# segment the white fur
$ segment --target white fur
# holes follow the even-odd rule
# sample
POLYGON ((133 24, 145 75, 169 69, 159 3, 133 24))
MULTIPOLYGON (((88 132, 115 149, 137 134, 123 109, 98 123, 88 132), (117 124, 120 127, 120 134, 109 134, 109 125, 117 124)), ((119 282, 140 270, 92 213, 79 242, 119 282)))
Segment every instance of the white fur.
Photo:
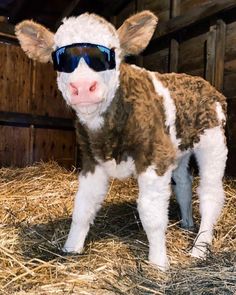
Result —
POLYGON ((211 129, 205 130, 203 135, 200 136, 200 142, 194 146, 194 152, 199 166, 200 178, 200 185, 198 189, 198 192, 200 200, 200 204, 201 222, 199 232, 192 251, 192 255, 196 257, 203 257, 206 255, 207 247, 212 242, 213 228, 220 214, 224 201, 224 196, 225 198, 222 181, 224 173, 227 154, 227 150, 224 133, 221 126, 218 126, 211 129))
POLYGON ((171 166, 163 176, 158 176, 155 170, 155 166, 149 166, 147 170, 139 175, 138 180, 139 189, 138 208, 139 213, 143 227, 147 235, 149 242, 149 259, 151 263, 155 265, 162 270, 167 270, 169 266, 168 259, 166 253, 165 236, 165 232, 167 227, 168 221, 168 207, 170 195, 171 194, 170 187, 171 174, 173 169, 171 166))
POLYGON ((55 39, 55 46, 60 47, 74 43, 90 43, 99 44, 105 46, 109 48, 120 48, 120 44, 116 29, 109 23, 102 19, 98 16, 93 14, 86 13, 79 15, 81 16, 65 18, 62 25, 60 26, 55 34, 54 41, 55 39))
POLYGON ((94 173, 88 173, 86 176, 80 175, 79 180, 79 189, 76 195, 72 219, 72 222, 68 238, 63 249, 66 252, 73 252, 80 253, 83 248, 85 239, 89 229, 90 224, 92 224, 97 211, 98 211, 105 196, 107 191, 108 183, 108 177, 103 168, 97 165, 94 173))
POLYGON ((119 85, 119 68, 121 61, 120 54, 121 52, 119 40, 116 30, 112 25, 104 20, 102 22, 99 16, 91 14, 83 14, 78 17, 72 17, 65 19, 63 23, 59 28, 54 36, 55 44, 55 48, 75 43, 88 43, 99 44, 111 48, 115 48, 116 60, 116 69, 99 72, 96 72, 88 67, 83 58, 80 62, 77 68, 71 73, 58 73, 57 81, 58 86, 66 101, 76 112, 78 117, 82 123, 87 125, 90 129, 95 130, 101 128, 104 122, 102 115, 107 109, 111 102, 119 85), (84 114, 84 108, 79 105, 71 105, 71 96, 68 85, 79 80, 81 77, 88 77, 98 81, 100 92, 100 96, 103 101, 96 108, 92 106, 92 111, 88 108, 84 114))
POLYGON ((134 64, 131 64, 131 68, 132 67, 137 70, 143 71, 145 69, 143 68, 142 68, 134 64))
POLYGON ((155 90, 157 94, 163 97, 163 101, 166 119, 165 124, 168 129, 169 127, 170 133, 170 137, 172 142, 177 149, 180 143, 180 139, 177 139, 175 123, 176 119, 176 108, 173 100, 170 95, 168 88, 165 88, 162 83, 158 80, 154 72, 149 72, 149 74, 152 80, 155 90))
POLYGON ((105 170, 107 174, 111 177, 117 178, 120 179, 124 179, 130 176, 135 174, 135 167, 133 159, 130 157, 128 157, 126 161, 121 161, 118 165, 115 160, 115 159, 105 162, 101 163, 102 166, 105 170))

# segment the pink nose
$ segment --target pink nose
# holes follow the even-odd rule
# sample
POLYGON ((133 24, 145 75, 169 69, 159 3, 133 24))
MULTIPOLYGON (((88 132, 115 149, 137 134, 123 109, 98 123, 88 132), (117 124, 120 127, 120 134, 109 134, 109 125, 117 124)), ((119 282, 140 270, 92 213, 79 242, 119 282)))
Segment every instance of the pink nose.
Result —
POLYGON ((98 102, 99 99, 98 94, 98 82, 94 80, 80 80, 78 81, 69 83, 69 87, 71 96, 71 102, 72 104, 85 103, 94 103, 98 102))

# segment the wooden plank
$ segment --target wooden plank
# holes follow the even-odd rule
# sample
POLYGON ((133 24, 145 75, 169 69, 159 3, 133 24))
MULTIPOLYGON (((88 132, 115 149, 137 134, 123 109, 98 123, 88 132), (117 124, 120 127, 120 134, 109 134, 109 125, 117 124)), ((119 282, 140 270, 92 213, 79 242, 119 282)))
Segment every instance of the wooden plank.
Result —
POLYGON ((74 123, 72 119, 63 118, 55 117, 39 116, 30 114, 20 113, 8 112, 4 112, 0 111, 0 124, 14 125, 27 126, 33 125, 38 128, 46 128, 57 129, 74 130, 74 123))
POLYGON ((226 32, 226 40, 225 57, 225 61, 227 62, 236 59, 236 33, 235 35, 236 29, 236 21, 233 22, 228 24, 227 23, 226 32))
POLYGON ((0 33, 0 43, 11 44, 15 45, 19 45, 18 39, 14 38, 12 38, 12 36, 5 35, 0 33))
POLYGON ((56 73, 53 69, 53 65, 49 63, 47 64, 35 63, 35 71, 33 79, 33 90, 32 97, 30 103, 30 112, 35 115, 54 117, 72 118, 73 114, 72 110, 68 107, 59 90, 56 83, 56 73))
POLYGON ((11 38, 16 39, 15 32, 14 33, 15 26, 9 23, 4 22, 0 22, 0 36, 6 36, 11 38))
POLYGON ((163 37, 172 33, 175 33, 184 28, 210 18, 222 12, 227 11, 236 7, 236 1, 234 0, 216 0, 212 3, 210 3, 205 5, 201 7, 199 7, 188 13, 174 18, 166 22, 162 23, 160 23, 155 32, 153 40, 154 39, 162 37, 163 37))
POLYGON ((211 83, 213 86, 215 83, 215 74, 216 56, 216 25, 212 25, 214 26, 211 26, 209 31, 207 40, 206 57, 206 68, 205 79, 211 83))
POLYGON ((29 140, 29 128, 24 128, 8 126, 0 126, 0 166, 6 166, 4 167, 10 166, 23 167, 27 165, 28 165, 29 140))
POLYGON ((170 47, 169 64, 169 72, 178 72, 178 68, 179 52, 179 44, 177 40, 173 39, 171 39, 170 43, 170 47))
POLYGON ((204 77, 205 71, 204 72, 205 66, 205 43, 207 39, 207 33, 202 33, 202 34, 184 41, 184 42, 179 43, 179 47, 178 68, 178 72, 182 72, 190 74, 199 75, 203 77, 204 77))
POLYGON ((170 9, 170 0, 161 1, 145 0, 140 0, 142 3, 143 9, 149 9, 155 13, 160 13, 164 11, 166 11, 170 9))
POLYGON ((0 76, 0 85, 1 93, 0 106, 0 110, 3 111, 20 112, 25 113, 29 112, 29 99, 31 96, 31 86, 32 73, 33 65, 31 60, 24 53, 19 46, 4 44, 0 43, 0 67, 1 71, 0 76))
POLYGON ((181 1, 179 0, 171 0, 171 7, 170 12, 171 18, 172 18, 176 17, 180 15, 180 5, 181 1))
POLYGON ((214 3, 215 0, 181 0, 180 3, 180 14, 182 15, 188 13, 189 13, 189 11, 197 8, 200 7, 214 3))
POLYGON ((224 79, 224 67, 225 51, 226 31, 226 25, 223 20, 217 20, 216 29, 216 55, 215 74, 215 82, 214 84, 216 88, 220 91, 224 90, 223 89, 224 79))
POLYGON ((226 75, 233 73, 236 73, 236 58, 232 60, 230 60, 224 63, 224 70, 226 75))
POLYGON ((34 159, 36 161, 45 161, 54 160, 64 167, 71 168, 72 165, 75 165, 76 157, 76 143, 75 132, 71 131, 67 131, 44 129, 39 129, 35 128, 35 136, 34 159))
POLYGON ((143 57, 143 66, 149 70, 156 71, 163 73, 168 72, 168 68, 169 52, 169 48, 165 48, 165 49, 157 51, 155 53, 144 56, 143 57))
POLYGON ((233 70, 229 73, 225 73, 224 76, 224 94, 225 94, 227 98, 235 97, 236 93, 236 69, 231 69, 233 70))
POLYGON ((35 137, 35 129, 34 125, 30 125, 29 132, 29 146, 28 161, 28 165, 32 165, 34 162, 34 153, 35 137))

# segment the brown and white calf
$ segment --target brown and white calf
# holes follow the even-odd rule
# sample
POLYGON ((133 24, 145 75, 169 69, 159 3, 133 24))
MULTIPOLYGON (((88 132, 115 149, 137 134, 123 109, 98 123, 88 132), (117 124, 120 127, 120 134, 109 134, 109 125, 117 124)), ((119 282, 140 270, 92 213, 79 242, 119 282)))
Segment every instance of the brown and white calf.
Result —
POLYGON ((194 153, 198 162, 201 180, 198 190, 200 201, 201 222, 199 232, 191 253, 196 257, 204 257, 207 249, 212 240, 213 228, 221 211, 224 200, 224 193, 222 183, 227 153, 224 129, 227 99, 202 78, 181 74, 161 74, 124 63, 123 59, 127 55, 140 53, 150 41, 157 23, 157 17, 147 10, 128 18, 118 30, 105 20, 97 15, 88 13, 66 19, 54 35, 42 26, 31 21, 25 21, 17 25, 16 34, 23 49, 29 57, 42 62, 50 61, 52 52, 59 48, 70 45, 74 49, 75 44, 89 43, 89 48, 97 44, 104 46, 115 53, 115 67, 97 72, 94 68, 94 60, 89 64, 93 56, 88 51, 89 61, 85 55, 70 73, 60 70, 57 77, 58 86, 67 102, 75 111, 78 117, 76 125, 78 139, 82 153, 83 167, 79 177, 79 188, 75 198, 73 217, 70 232, 63 251, 81 253, 90 226, 107 192, 109 177, 125 178, 133 175, 137 176, 139 186, 138 209, 141 221, 149 241, 149 261, 164 271, 169 266, 166 251, 165 233, 168 221, 168 206, 171 193, 170 184, 172 176, 176 184, 174 190, 181 210, 182 218, 181 224, 185 229, 193 226, 191 198, 191 178, 188 171, 189 156, 194 153))

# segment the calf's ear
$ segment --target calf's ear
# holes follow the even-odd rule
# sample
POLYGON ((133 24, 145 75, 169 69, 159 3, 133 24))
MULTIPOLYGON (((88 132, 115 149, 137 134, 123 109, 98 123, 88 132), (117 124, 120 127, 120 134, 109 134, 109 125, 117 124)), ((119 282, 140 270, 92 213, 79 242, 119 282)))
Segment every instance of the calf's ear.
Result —
POLYGON ((29 20, 25 20, 18 24, 15 28, 15 33, 19 41, 22 48, 28 56, 28 57, 40 62, 45 63, 51 60, 51 53, 53 50, 54 38, 54 34, 47 29, 43 26, 34 22, 29 20))
POLYGON ((146 10, 136 14, 130 17, 126 20, 124 22, 118 30, 118 34, 120 41, 121 47, 124 56, 129 55, 137 55, 146 48, 154 33, 158 20, 158 18, 150 11, 146 10))

